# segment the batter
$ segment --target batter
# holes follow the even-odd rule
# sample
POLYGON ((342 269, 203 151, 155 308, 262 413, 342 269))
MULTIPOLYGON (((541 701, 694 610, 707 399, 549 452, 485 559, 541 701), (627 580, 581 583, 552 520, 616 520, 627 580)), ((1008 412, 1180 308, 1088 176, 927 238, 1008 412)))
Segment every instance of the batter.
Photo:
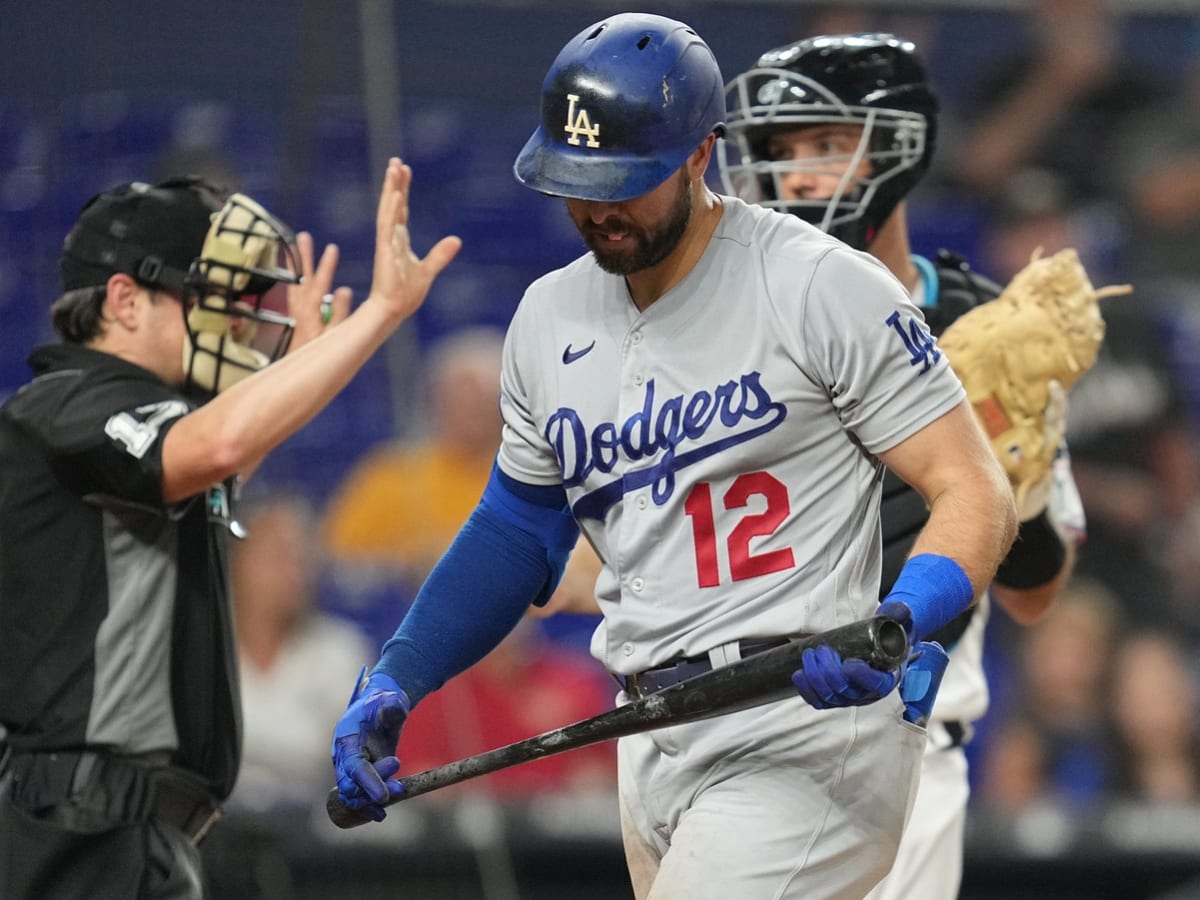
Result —
MULTIPOLYGON (((912 647, 972 604, 1011 542, 1017 518, 1006 479, 974 421, 960 384, 902 286, 883 265, 798 219, 710 192, 703 177, 725 123, 724 84, 709 47, 685 24, 653 15, 619 14, 587 28, 563 48, 543 83, 541 122, 514 165, 519 182, 563 199, 591 253, 536 281, 527 291, 506 335, 500 404, 506 425, 492 478, 478 507, 434 570, 335 729, 332 753, 342 802, 377 820, 400 790, 395 746, 410 706, 491 650, 532 604, 547 602, 581 530, 604 563, 597 590, 603 618, 591 651, 625 686, 618 703, 786 640, 886 612, 906 622, 912 647), (885 464, 925 496, 931 514, 892 593, 879 606, 881 482, 885 464)), ((914 795, 925 731, 906 718, 899 671, 879 672, 823 647, 810 651, 793 679, 808 704, 789 701, 620 740, 620 795, 631 879, 638 898, 860 898, 888 872, 914 795)))

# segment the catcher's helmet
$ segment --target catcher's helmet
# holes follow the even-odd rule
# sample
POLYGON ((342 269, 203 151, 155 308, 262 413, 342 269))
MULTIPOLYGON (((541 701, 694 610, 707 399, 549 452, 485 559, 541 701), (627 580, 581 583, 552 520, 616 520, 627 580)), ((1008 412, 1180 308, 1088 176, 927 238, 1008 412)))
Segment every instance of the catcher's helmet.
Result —
MULTIPOLYGON (((927 171, 934 151, 939 103, 927 83, 926 72, 913 43, 890 34, 865 33, 814 37, 768 51, 748 70, 727 85, 729 139, 718 149, 718 165, 726 189, 748 201, 791 212, 863 250, 884 221, 927 171), (845 158, 847 172, 863 159, 869 160, 871 175, 856 184, 846 177, 831 198, 788 201, 780 188, 779 177, 817 161, 770 160, 766 152, 767 138, 774 132, 832 123, 862 125, 862 136, 856 153, 845 158)), ((826 157, 821 164, 826 170, 832 160, 826 157)))
POLYGON ((686 24, 656 15, 627 13, 612 16, 582 31, 562 49, 542 82, 541 122, 516 159, 513 172, 520 183, 546 194, 581 199, 616 202, 639 196, 662 184, 713 131, 723 134, 725 113, 723 81, 716 59, 707 44, 686 24))

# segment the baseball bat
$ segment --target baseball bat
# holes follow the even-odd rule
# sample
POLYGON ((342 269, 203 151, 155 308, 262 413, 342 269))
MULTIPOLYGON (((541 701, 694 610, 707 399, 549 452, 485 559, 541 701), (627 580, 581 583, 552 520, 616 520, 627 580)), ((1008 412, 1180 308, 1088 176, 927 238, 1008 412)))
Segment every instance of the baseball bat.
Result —
MULTIPOLYGON (((802 653, 810 648, 826 644, 839 652, 843 659, 858 658, 881 670, 895 669, 903 660, 908 649, 904 627, 892 618, 876 616, 795 640, 728 665, 716 668, 595 716, 499 748, 397 779, 404 787, 403 794, 384 802, 384 806, 508 767, 601 742, 668 726, 674 726, 762 705, 796 694, 790 675, 802 666, 802 653)), ((342 803, 335 787, 327 795, 326 810, 332 822, 345 830, 370 821, 342 803)))

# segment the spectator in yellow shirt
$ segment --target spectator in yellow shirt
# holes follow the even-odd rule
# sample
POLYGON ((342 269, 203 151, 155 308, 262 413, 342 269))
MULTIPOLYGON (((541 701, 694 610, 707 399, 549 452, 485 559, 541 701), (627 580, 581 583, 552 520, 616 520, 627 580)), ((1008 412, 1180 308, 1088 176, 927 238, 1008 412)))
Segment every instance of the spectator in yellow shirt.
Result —
POLYGON ((382 446, 367 453, 350 471, 329 502, 324 525, 326 545, 336 562, 376 566, 416 587, 437 561, 477 503, 488 478, 500 439, 501 427, 499 404, 502 333, 481 326, 453 333, 433 346, 426 364, 427 429, 415 439, 382 446))

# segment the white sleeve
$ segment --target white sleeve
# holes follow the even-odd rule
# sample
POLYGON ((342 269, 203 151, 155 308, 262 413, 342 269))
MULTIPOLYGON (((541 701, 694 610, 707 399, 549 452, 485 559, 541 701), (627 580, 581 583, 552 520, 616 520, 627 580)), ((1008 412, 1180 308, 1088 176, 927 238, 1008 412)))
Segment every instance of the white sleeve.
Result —
POLYGON ((519 306, 508 329, 503 354, 500 403, 503 422, 502 440, 497 462, 504 473, 519 481, 530 484, 545 485, 562 483, 561 469, 555 453, 536 423, 537 411, 544 395, 542 390, 547 374, 543 372, 536 351, 548 338, 540 333, 538 317, 529 312, 528 293, 519 306))
POLYGON ((823 255, 815 268, 803 309, 802 336, 806 354, 823 382, 842 423, 872 454, 886 451, 949 411, 966 397, 964 388, 928 330, 923 315, 898 280, 874 257, 841 247, 823 255))
POLYGON ((1073 478, 1068 447, 1064 442, 1058 450, 1052 464, 1052 475, 1051 490, 1048 505, 1049 517, 1065 540, 1077 546, 1086 539, 1086 519, 1085 512, 1078 488, 1073 478))

